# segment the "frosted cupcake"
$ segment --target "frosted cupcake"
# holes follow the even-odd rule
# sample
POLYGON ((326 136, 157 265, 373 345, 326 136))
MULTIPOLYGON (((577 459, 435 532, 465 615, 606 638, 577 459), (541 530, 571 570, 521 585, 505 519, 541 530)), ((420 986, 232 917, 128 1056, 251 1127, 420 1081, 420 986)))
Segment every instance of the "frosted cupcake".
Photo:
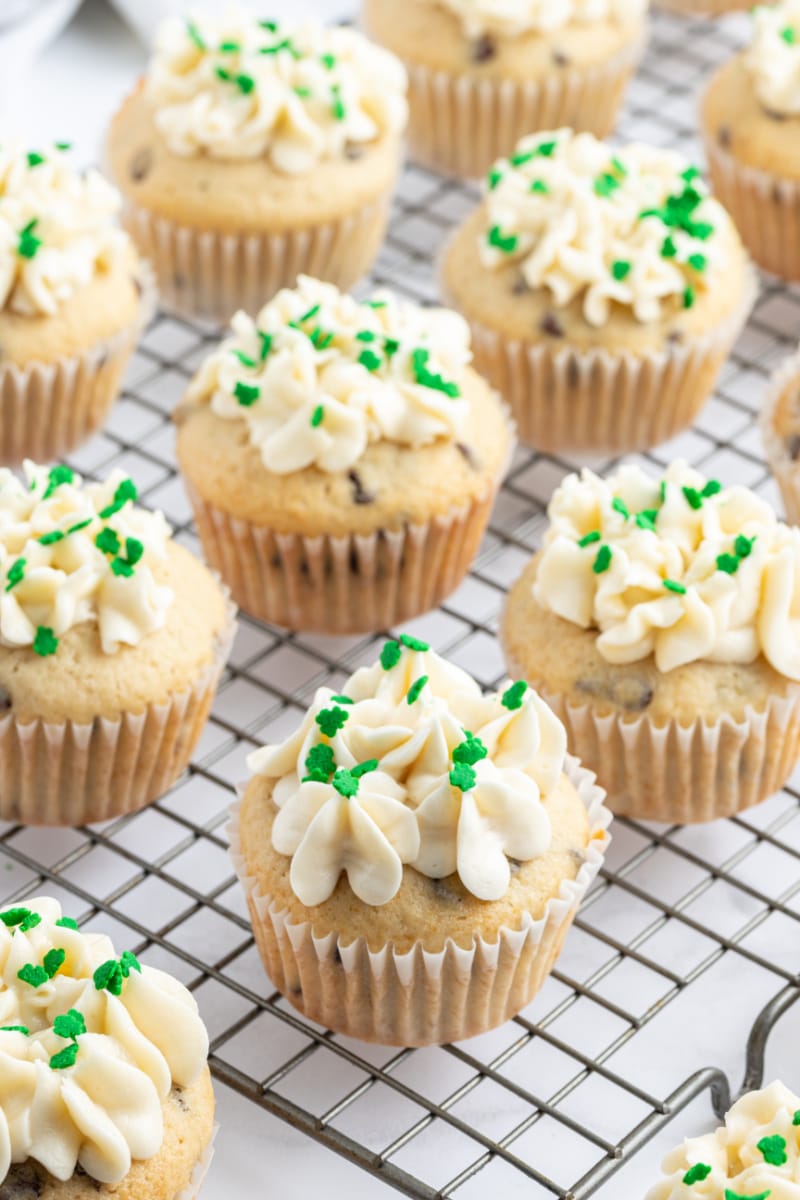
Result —
POLYGON ((95 170, 79 174, 70 166, 67 144, 29 153, 4 137, 0 155, 0 463, 17 464, 27 457, 49 462, 79 445, 102 425, 120 387, 122 375, 142 327, 153 311, 154 291, 150 275, 117 221, 121 197, 95 170))
POLYGON ((522 440, 556 454, 565 450, 617 453, 654 446, 691 424, 706 399, 755 299, 755 279, 733 224, 719 204, 709 196, 698 171, 673 152, 633 143, 615 151, 590 135, 561 131, 524 138, 510 158, 499 161, 488 174, 483 204, 468 217, 449 244, 441 267, 444 296, 466 317, 472 327, 476 365, 511 405, 522 440))
POLYGON ((207 1064, 208 1036, 192 995, 173 977, 143 964, 128 950, 119 955, 107 936, 82 932, 53 899, 39 898, 0 912, 0 1068, 4 1086, 0 1094, 0 1194, 12 1198, 42 1197, 46 1200, 85 1200, 99 1193, 145 1200, 194 1200, 210 1159, 213 1134, 214 1098, 207 1064))
POLYGON ((788 519, 793 525, 800 525, 800 352, 791 357, 773 374, 766 399, 759 418, 763 442, 771 470, 779 486, 788 519))
POLYGON ((348 288, 370 268, 382 241, 402 149, 401 140, 407 117, 406 76, 400 62, 350 29, 260 21, 247 10, 233 7, 223 15, 165 22, 146 76, 114 118, 106 145, 110 169, 126 199, 125 222, 145 255, 154 263, 163 300, 177 310, 228 320, 238 307, 254 310, 304 270, 348 288))
POLYGON ((409 144, 413 157, 424 165, 464 177, 478 177, 525 134, 565 125, 604 136, 612 131, 626 85, 638 61, 644 41, 647 0, 504 0, 409 0, 401 5, 392 0, 363 0, 363 21, 369 35, 400 57, 408 68, 410 108, 409 144))
POLYGON ((715 74, 703 98, 701 122, 714 191, 729 210, 751 255, 760 266, 787 280, 800 280, 800 0, 783 0, 775 5, 758 7, 753 12, 753 38, 750 46, 727 63, 715 74))
POLYGON ((163 794, 187 765, 206 718, 234 631, 232 607, 210 571, 172 539, 163 515, 138 508, 135 484, 119 471, 99 484, 86 484, 65 465, 46 469, 26 462, 23 482, 7 470, 0 470, 0 819, 35 824, 84 824, 132 811, 163 794))
POLYGON ((193 506, 206 557, 225 579, 239 605, 253 616, 294 629, 339 633, 375 631, 414 617, 440 603, 460 583, 476 553, 512 449, 513 433, 497 396, 470 367, 469 330, 457 314, 420 308, 382 291, 361 304, 327 284, 302 276, 295 290, 284 290, 253 319, 240 312, 233 320, 232 333, 201 367, 178 413, 177 457, 193 506))
POLYGON ((749 1092, 736 1102, 726 1116, 724 1125, 712 1133, 689 1139, 668 1155, 663 1164, 663 1179, 648 1191, 646 1200, 764 1200, 789 1200, 800 1184, 800 1098, 777 1081, 761 1090, 749 1092))
POLYGON ((785 783, 800 755, 800 658, 795 615, 800 597, 800 530, 783 525, 766 503, 744 487, 724 487, 677 462, 658 480, 629 465, 603 481, 590 471, 568 477, 555 493, 548 509, 551 525, 541 548, 510 593, 501 633, 509 669, 535 685, 566 725, 570 747, 603 780, 614 812, 667 822, 698 822, 729 816, 766 798, 785 783))
POLYGON ((695 17, 716 17, 737 11, 745 11, 753 7, 752 0, 656 0, 657 7, 679 14, 695 17))
POLYGON ((258 749, 247 761, 254 774, 232 819, 232 847, 265 968, 278 989, 309 1018, 359 1039, 410 1046, 460 1040, 502 1023, 528 1004, 551 970, 580 901, 602 864, 610 816, 592 776, 566 755, 565 728, 522 681, 485 695, 470 676, 442 660, 423 642, 406 636, 385 643, 378 663, 355 672, 338 694, 320 688, 298 730, 281 744, 258 749))

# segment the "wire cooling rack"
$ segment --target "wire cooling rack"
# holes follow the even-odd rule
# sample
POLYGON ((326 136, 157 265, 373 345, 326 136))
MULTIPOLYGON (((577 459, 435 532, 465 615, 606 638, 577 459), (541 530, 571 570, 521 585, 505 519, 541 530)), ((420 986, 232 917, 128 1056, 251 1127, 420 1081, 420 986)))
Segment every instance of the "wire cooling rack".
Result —
MULTIPOLYGON (((696 1127, 706 1128, 744 1083, 760 1084, 770 1030, 800 994, 800 794, 794 785, 742 817, 699 829, 657 827, 618 819, 608 862, 578 919, 555 971, 533 1004, 508 1025, 461 1045, 406 1052, 362 1045, 309 1024, 273 991, 260 966, 225 846, 225 815, 251 747, 286 734, 319 684, 339 685, 348 672, 375 657, 380 638, 340 639, 295 636, 242 618, 232 660, 191 769, 163 800, 137 815, 98 828, 57 831, 0 826, 0 897, 4 903, 45 891, 58 895, 68 912, 106 930, 149 962, 173 971, 195 991, 212 1036, 211 1066, 217 1079, 380 1179, 410 1197, 506 1198, 636 1197, 658 1173, 658 1148, 696 1127)), ((196 549, 189 507, 175 467, 171 411, 215 335, 209 328, 161 316, 144 336, 107 429, 73 457, 73 466, 92 477, 119 465, 136 479, 147 503, 164 509, 183 542, 196 549)), ((562 476, 580 463, 519 450, 471 576, 441 609, 407 626, 490 687, 504 675, 495 630, 503 597, 541 537, 544 505, 562 476)), ((794 345, 800 332, 800 293, 766 282, 761 299, 714 396, 693 429, 642 458, 658 469, 678 455, 725 482, 740 481, 779 503, 766 469, 754 420, 769 372, 794 345)), ((657 15, 649 54, 631 92, 619 133, 699 155, 694 136, 696 93, 711 68, 734 50, 744 27, 737 18, 713 26, 657 15)), ((390 236, 373 279, 426 302, 436 299, 432 261, 448 230, 475 203, 475 192, 411 167, 401 182, 390 236)), ((779 1064, 789 1083, 800 1084, 798 1055, 783 1050, 779 1064)), ((303 1196, 303 1159, 295 1156, 293 1171, 303 1196)))

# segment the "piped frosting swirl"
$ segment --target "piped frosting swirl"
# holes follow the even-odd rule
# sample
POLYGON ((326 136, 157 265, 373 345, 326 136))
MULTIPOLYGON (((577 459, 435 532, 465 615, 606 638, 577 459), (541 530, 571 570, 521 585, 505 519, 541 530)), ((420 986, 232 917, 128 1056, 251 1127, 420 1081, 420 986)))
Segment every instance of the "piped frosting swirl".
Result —
POLYGON ((600 23, 630 25, 640 22, 647 11, 648 0, 438 0, 460 18, 467 36, 473 37, 488 33, 510 37, 526 33, 547 34, 571 25, 591 25, 600 23))
POLYGON ((800 0, 782 0, 778 4, 756 7, 753 13, 754 33, 751 45, 744 54, 744 63, 752 78, 758 98, 766 110, 783 117, 800 117, 800 0))

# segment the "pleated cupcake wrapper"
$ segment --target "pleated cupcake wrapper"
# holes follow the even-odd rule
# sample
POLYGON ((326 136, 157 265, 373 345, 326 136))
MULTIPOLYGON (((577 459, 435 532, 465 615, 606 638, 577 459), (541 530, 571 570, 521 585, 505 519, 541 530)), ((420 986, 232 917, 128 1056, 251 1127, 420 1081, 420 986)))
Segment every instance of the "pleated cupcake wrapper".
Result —
MULTIPOLYGON (((528 680, 566 726, 568 746, 596 775, 607 792, 607 803, 615 814, 666 823, 693 824, 729 817, 763 801, 783 786, 800 758, 800 686, 793 686, 786 697, 771 696, 763 711, 748 707, 741 721, 725 714, 711 724, 700 718, 687 727, 674 720, 658 726, 646 715, 597 714, 590 705, 574 705, 533 678, 528 680)), ((514 678, 527 678, 526 671, 506 652, 507 667, 514 678)))
POLYGON ((691 425, 713 389, 715 381, 755 302, 757 287, 755 272, 748 271, 746 294, 741 306, 714 330, 661 351, 638 355, 604 350, 579 351, 555 340, 536 344, 508 338, 472 320, 471 324, 475 368, 497 388, 512 410, 520 440, 545 452, 579 451, 621 453, 646 449, 661 443, 691 425))
POLYGON ((162 702, 149 704, 141 713, 124 713, 115 719, 99 717, 87 724, 70 721, 51 723, 40 720, 22 724, 11 712, 0 719, 0 819, 28 825, 83 825, 106 820, 139 810, 165 793, 185 769, 206 722, 220 677, 231 648, 235 629, 235 608, 229 600, 227 620, 217 637, 212 661, 202 669, 193 685, 162 702))
POLYGON ((568 757, 565 770, 586 807, 591 832, 584 859, 574 880, 563 880, 558 895, 547 902, 543 916, 536 921, 524 912, 519 930, 502 927, 495 943, 474 935, 471 949, 463 949, 449 939, 443 951, 429 952, 420 939, 408 952, 398 953, 390 943, 373 952, 362 937, 347 944, 333 933, 317 938, 308 922, 293 923, 288 912, 260 891, 256 880, 248 875, 239 835, 239 800, 232 807, 228 829, 233 862, 245 893, 257 946, 268 975, 280 992, 308 1018, 338 1032, 366 1041, 405 1046, 441 1044, 477 1035, 514 1016, 531 1001, 552 969, 581 901, 598 874, 608 845, 611 814, 604 804, 605 793, 578 760, 568 757))
POLYGON ((785 280, 800 281, 800 181, 783 178, 739 163, 719 145, 718 141, 706 132, 705 145, 713 191, 734 220, 741 238, 755 262, 764 269, 785 280))
POLYGON ((210 1140, 205 1150, 195 1165, 188 1187, 175 1195, 174 1200, 195 1200, 199 1195, 206 1178, 209 1169, 214 1156, 214 1144, 219 1128, 219 1124, 214 1124, 210 1140))
POLYGON ((423 166, 464 178, 482 176, 497 159, 511 154, 520 138, 528 134, 570 126, 604 137, 613 129, 625 88, 644 48, 642 40, 626 48, 607 63, 582 70, 574 67, 556 67, 547 79, 539 82, 489 79, 467 74, 453 74, 408 62, 410 118, 408 140, 411 157, 423 166))
POLYGON ((750 10, 753 6, 753 0, 656 0, 657 7, 675 13, 697 17, 717 17, 730 12, 750 10))
POLYGON ((84 442, 103 425, 109 411, 121 388, 123 374, 141 333, 154 315, 157 299, 154 276, 148 264, 141 261, 138 276, 142 296, 136 321, 110 338, 96 343, 80 354, 62 357, 51 363, 32 362, 22 367, 12 363, 0 363, 0 465, 16 465, 28 458, 40 463, 48 463, 61 458, 84 442))
POLYGON ((784 443, 776 431, 774 424, 776 409, 787 388, 794 382, 800 391, 800 352, 788 358, 772 376, 768 392, 759 419, 761 434, 769 464, 780 490, 789 522, 795 525, 800 525, 800 462, 792 459, 784 443))
POLYGON ((370 270, 382 243, 389 215, 390 195, 343 218, 294 231, 270 234, 223 234, 184 226, 157 215, 127 199, 123 219, 127 229, 155 271, 162 306, 186 317, 200 316, 226 323, 239 308, 255 315, 282 287, 294 286, 298 274, 312 275, 348 290, 370 270))

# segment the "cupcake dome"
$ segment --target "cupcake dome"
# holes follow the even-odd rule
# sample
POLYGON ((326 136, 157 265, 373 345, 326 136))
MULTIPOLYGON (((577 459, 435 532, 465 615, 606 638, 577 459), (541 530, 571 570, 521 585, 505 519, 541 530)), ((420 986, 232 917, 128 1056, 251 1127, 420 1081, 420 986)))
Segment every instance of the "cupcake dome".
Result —
POLYGON ((604 781, 613 811, 653 820, 689 822, 728 816, 762 800, 784 784, 800 755, 800 664, 794 615, 800 559, 800 530, 783 525, 765 502, 744 487, 723 487, 676 462, 659 481, 630 465, 603 481, 588 470, 568 478, 555 493, 548 510, 551 524, 542 548, 511 591, 501 634, 509 667, 536 686, 566 724, 571 747, 604 781))
POLYGON ((0 462, 12 464, 31 456, 48 461, 79 445, 101 425, 119 389, 121 377, 143 323, 152 310, 152 284, 127 235, 117 225, 121 197, 95 170, 80 174, 71 167, 66 143, 40 151, 24 151, 19 144, 5 138, 0 150, 0 398, 0 462))
POLYGON ((255 616, 290 628, 338 633, 378 630, 432 608, 457 586, 474 557, 511 451, 512 435, 503 409, 493 392, 470 368, 469 332, 461 317, 443 310, 423 309, 383 292, 362 303, 319 281, 302 276, 295 290, 284 290, 253 319, 239 313, 231 334, 199 370, 178 413, 178 460, 188 486, 207 560, 223 575, 239 605, 255 616))
POLYGON ((248 10, 232 8, 225 16, 168 21, 161 31, 147 75, 116 116, 109 132, 107 151, 111 171, 126 199, 126 222, 138 244, 155 265, 162 297, 173 308, 227 320, 239 306, 254 310, 301 271, 311 271, 344 287, 350 286, 369 268, 381 243, 398 166, 407 111, 405 71, 397 60, 350 29, 259 21, 248 10))
POLYGON ((796 0, 784 0, 774 5, 757 7, 753 12, 753 38, 748 48, 717 70, 703 98, 701 121, 714 191, 729 209, 752 256, 760 266, 787 280, 800 280, 800 3, 796 0))
POLYGON ((598 870, 607 839, 608 816, 592 777, 566 756, 565 729, 536 694, 521 681, 486 696, 466 673, 440 659, 424 642, 406 636, 385 643, 378 663, 355 672, 338 695, 320 688, 299 729, 283 743, 258 750, 248 759, 253 775, 233 824, 234 858, 246 891, 257 943, 272 981, 308 1017, 353 1036, 392 1044, 419 1045, 461 1039, 501 1023, 528 1003, 551 969, 580 900, 598 870))
POLYGON ((8 1196, 68 1197, 77 1199, 111 1189, 120 1196, 169 1200, 196 1193, 208 1156, 213 1132, 214 1099, 207 1064, 208 1036, 191 993, 169 975, 140 963, 129 950, 119 955, 107 936, 82 932, 53 899, 39 898, 0 912, 0 1065, 4 1086, 0 1095, 0 1190, 8 1196))
POLYGON ((164 792, 186 766, 205 720, 232 636, 232 611, 218 583, 198 560, 172 540, 163 516, 137 508, 135 484, 119 472, 99 484, 86 484, 66 465, 48 469, 25 463, 25 481, 0 470, 0 616, 0 813, 5 820, 52 824, 80 824, 135 810, 164 792))
POLYGON ((617 452, 653 446, 691 423, 710 391, 756 295, 753 275, 735 228, 723 208, 709 196, 698 171, 673 152, 636 143, 614 150, 590 135, 562 130, 524 138, 510 158, 498 161, 487 176, 484 202, 462 225, 448 246, 441 271, 444 295, 468 319, 473 331, 476 365, 510 402, 522 439, 545 451, 579 450, 617 452))
POLYGON ((773 374, 766 399, 759 417, 763 443, 772 473, 779 486, 788 520, 795 525, 800 524, 800 353, 796 353, 784 362, 773 374))
POLYGON ((412 156, 424 165, 464 177, 477 177, 524 135, 563 124, 604 136, 612 130, 626 84, 635 67, 644 41, 647 0, 507 0, 502 5, 489 0, 409 0, 401 5, 389 0, 364 0, 362 16, 369 35, 403 59, 409 72, 410 123, 409 143, 412 156))

